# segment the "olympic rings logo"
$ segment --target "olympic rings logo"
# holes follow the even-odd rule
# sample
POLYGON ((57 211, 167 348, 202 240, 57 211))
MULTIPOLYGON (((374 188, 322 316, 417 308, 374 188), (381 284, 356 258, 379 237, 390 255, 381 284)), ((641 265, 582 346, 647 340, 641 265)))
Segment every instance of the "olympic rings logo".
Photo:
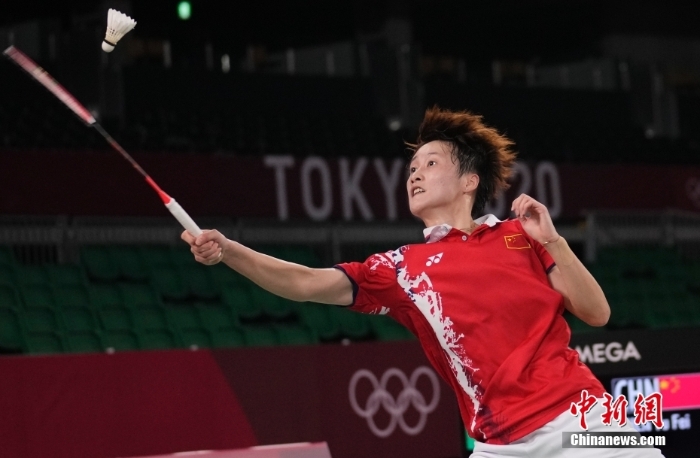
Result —
POLYGON ((436 375, 429 367, 421 366, 414 370, 409 379, 400 369, 394 368, 387 369, 379 381, 371 371, 364 369, 358 370, 352 377, 349 384, 349 400, 352 408, 360 417, 365 418, 370 429, 377 437, 385 438, 391 435, 398 425, 407 435, 417 435, 422 432, 427 421, 428 414, 435 410, 438 404, 440 396, 440 386, 436 375), (362 379, 366 379, 371 383, 373 390, 367 400, 364 408, 358 404, 356 392, 357 384, 362 379), (432 398, 428 404, 422 393, 416 389, 417 382, 421 375, 425 375, 432 384, 432 398), (382 429, 375 424, 374 417, 382 407, 390 414, 391 419, 388 425, 382 429), (403 388, 396 399, 386 390, 389 380, 394 376, 402 383, 403 388), (404 414, 412 405, 420 414, 417 424, 412 426, 407 424, 404 418, 404 414))

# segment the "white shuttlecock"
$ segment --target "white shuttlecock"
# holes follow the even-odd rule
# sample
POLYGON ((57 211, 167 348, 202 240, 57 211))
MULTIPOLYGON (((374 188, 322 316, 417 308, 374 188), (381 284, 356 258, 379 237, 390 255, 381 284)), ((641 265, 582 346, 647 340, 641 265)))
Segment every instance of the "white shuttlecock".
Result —
POLYGON ((114 9, 108 9, 107 27, 106 34, 102 44, 103 51, 107 52, 111 52, 121 38, 135 27, 136 21, 130 17, 114 9))

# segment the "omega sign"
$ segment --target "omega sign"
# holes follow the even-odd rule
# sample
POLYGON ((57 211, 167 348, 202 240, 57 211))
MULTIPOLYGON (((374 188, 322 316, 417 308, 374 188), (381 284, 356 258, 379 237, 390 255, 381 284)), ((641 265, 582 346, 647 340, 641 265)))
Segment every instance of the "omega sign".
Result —
POLYGON ((579 354, 580 361, 584 363, 595 364, 610 362, 615 362, 626 361, 629 359, 641 360, 641 355, 632 341, 630 341, 625 345, 618 342, 602 343, 596 343, 592 345, 576 346, 576 350, 579 354))
POLYGON ((404 372, 397 368, 390 368, 386 370, 379 380, 372 372, 366 369, 361 369, 355 372, 349 383, 349 398, 350 404, 355 413, 366 420, 369 428, 377 437, 384 438, 389 437, 395 430, 397 426, 405 433, 412 436, 420 434, 425 427, 429 414, 437 408, 440 398, 440 386, 437 376, 433 370, 425 366, 420 366, 414 370, 409 379, 404 372), (358 383, 363 380, 370 383, 372 390, 368 398, 362 402, 358 399, 357 390, 358 383), (380 410, 383 409, 391 416, 388 425, 384 427, 377 425, 374 418, 380 410), (387 389, 387 385, 392 378, 396 378, 402 386, 401 390, 395 398, 387 389), (419 412, 419 418, 415 425, 409 424, 403 416, 411 407, 419 412), (426 377, 430 383, 431 387, 430 391, 425 394, 417 388, 417 383, 421 376, 426 377))

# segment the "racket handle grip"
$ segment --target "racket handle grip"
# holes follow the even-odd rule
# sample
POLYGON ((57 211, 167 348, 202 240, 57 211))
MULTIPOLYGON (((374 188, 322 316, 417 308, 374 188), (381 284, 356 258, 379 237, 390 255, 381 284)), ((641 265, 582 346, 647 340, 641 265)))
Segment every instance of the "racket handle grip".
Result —
POLYGON ((196 237, 202 234, 202 231, 194 221, 181 206, 177 203, 175 199, 171 198, 169 202, 165 206, 171 213, 190 234, 196 237))

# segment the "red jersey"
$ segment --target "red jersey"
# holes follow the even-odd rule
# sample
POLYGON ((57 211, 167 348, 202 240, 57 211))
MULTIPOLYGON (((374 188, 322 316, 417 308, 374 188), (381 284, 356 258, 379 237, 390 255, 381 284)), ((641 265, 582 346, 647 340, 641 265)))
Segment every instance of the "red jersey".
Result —
POLYGON ((583 389, 600 398, 605 390, 587 367, 579 361, 577 352, 569 348, 570 330, 563 316, 563 296, 550 286, 547 275, 556 264, 543 246, 528 235, 518 220, 500 221, 491 214, 475 220, 479 226, 469 235, 445 225, 425 229, 426 243, 407 245, 396 250, 370 256, 364 263, 347 263, 336 266, 349 276, 354 290, 352 310, 372 314, 388 314, 416 334, 431 364, 457 394, 461 415, 471 437, 490 444, 508 444, 534 431, 564 412, 580 398, 583 389))

